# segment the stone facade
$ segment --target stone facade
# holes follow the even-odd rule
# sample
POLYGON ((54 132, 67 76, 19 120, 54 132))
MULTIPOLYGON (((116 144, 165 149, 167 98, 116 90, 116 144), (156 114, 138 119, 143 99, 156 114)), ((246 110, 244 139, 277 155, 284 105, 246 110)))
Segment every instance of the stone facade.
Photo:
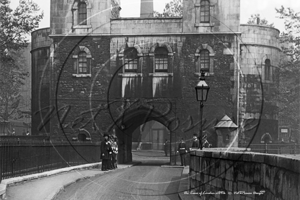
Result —
POLYGON ((256 25, 241 25, 240 29, 242 33, 240 47, 241 45, 241 55, 240 64, 243 74, 240 80, 240 95, 243 97, 240 103, 240 118, 241 120, 240 125, 242 129, 244 129, 241 142, 247 145, 252 139, 252 144, 260 143, 261 138, 264 133, 269 132, 274 140, 276 141, 278 136, 278 113, 277 104, 275 100, 277 93, 277 89, 279 85, 279 67, 282 56, 281 50, 279 47, 279 31, 274 28, 256 25), (269 69, 267 69, 267 59, 269 62, 269 69), (250 126, 252 130, 248 130, 250 126))
MULTIPOLYGON (((49 127, 52 139, 74 141, 79 134, 85 134, 93 141, 98 141, 104 132, 110 132, 115 129, 119 139, 120 155, 121 162, 130 161, 132 134, 141 124, 153 120, 158 121, 169 129, 171 137, 171 142, 174 146, 179 138, 183 137, 188 140, 199 130, 199 102, 197 102, 194 88, 199 81, 200 73, 199 67, 201 63, 203 52, 207 52, 206 63, 206 81, 210 87, 209 97, 204 107, 204 117, 203 128, 213 130, 218 121, 227 115, 238 125, 242 118, 240 114, 241 100, 245 99, 249 92, 241 98, 242 75, 244 70, 248 70, 248 64, 241 59, 242 42, 239 21, 239 0, 222 1, 212 0, 209 6, 211 16, 209 21, 204 23, 199 20, 200 12, 200 1, 196 0, 192 1, 188 0, 183 1, 183 18, 119 18, 116 8, 118 1, 103 0, 99 1, 92 0, 78 1, 65 0, 61 1, 51 0, 51 26, 48 30, 52 43, 47 46, 52 51, 49 59, 51 64, 49 76, 50 82, 49 106, 48 114, 42 116, 44 125, 49 127), (128 50, 135 52, 135 68, 133 72, 125 68, 128 50), (157 49, 165 52, 163 61, 165 69, 158 71, 155 66, 158 66, 157 49), (85 15, 87 20, 80 25, 78 11, 83 1, 86 9, 85 15), (84 60, 84 70, 79 67, 84 60)), ((35 122, 34 127, 38 135, 38 126, 35 122)), ((37 96, 33 101, 37 103, 37 96)), ((33 53, 33 59, 37 56, 33 53)))
POLYGON ((190 158, 191 162, 190 167, 190 190, 197 193, 206 192, 208 193, 203 195, 204 199, 256 199, 300 199, 300 188, 299 184, 300 174, 300 161, 295 159, 265 154, 240 152, 224 152, 225 150, 221 151, 200 151, 192 152, 190 158))

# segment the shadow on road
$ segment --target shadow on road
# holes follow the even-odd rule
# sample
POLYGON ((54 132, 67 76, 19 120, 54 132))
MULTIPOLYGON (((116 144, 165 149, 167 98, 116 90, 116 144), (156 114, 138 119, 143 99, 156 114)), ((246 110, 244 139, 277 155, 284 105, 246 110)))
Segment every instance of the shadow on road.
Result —
POLYGON ((155 166, 167 165, 170 164, 170 157, 165 155, 163 151, 155 150, 144 150, 134 151, 133 149, 132 154, 133 163, 138 163, 138 165, 155 166))

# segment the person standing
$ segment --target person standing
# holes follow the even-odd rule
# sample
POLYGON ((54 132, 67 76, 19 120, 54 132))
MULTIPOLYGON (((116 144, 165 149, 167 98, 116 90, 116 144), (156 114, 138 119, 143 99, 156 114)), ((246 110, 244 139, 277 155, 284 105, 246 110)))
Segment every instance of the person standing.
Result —
POLYGON ((181 160, 181 166, 186 166, 186 158, 185 158, 188 151, 187 150, 186 144, 185 143, 182 137, 180 144, 179 142, 177 153, 179 152, 181 160))
POLYGON ((10 135, 15 136, 15 129, 13 127, 12 132, 12 134, 10 135))
POLYGON ((112 153, 113 155, 112 145, 113 141, 112 140, 112 136, 109 136, 108 142, 109 144, 109 153, 108 166, 108 170, 112 170, 113 168, 113 163, 112 158, 113 160, 113 156, 112 153))
POLYGON ((199 141, 196 134, 194 134, 193 137, 192 145, 190 149, 191 152, 191 150, 195 150, 199 149, 200 146, 199 141))
POLYGON ((108 134, 104 134, 104 139, 101 143, 101 153, 102 165, 101 169, 102 171, 106 171, 109 170, 110 149, 111 149, 110 145, 108 140, 109 138, 108 134))
POLYGON ((113 169, 116 169, 117 167, 117 161, 118 149, 117 138, 118 137, 114 136, 112 138, 112 163, 113 169))
POLYGON ((168 152, 170 147, 170 144, 168 140, 166 139, 164 144, 164 148, 165 156, 168 156, 168 152))

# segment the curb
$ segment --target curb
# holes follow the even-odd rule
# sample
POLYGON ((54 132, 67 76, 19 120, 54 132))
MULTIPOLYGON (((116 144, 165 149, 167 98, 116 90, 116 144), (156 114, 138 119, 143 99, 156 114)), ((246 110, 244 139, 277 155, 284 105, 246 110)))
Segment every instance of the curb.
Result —
POLYGON ((5 199, 6 193, 6 184, 1 183, 0 186, 0 199, 2 199, 0 200, 5 199))
POLYGON ((6 191, 7 187, 8 186, 24 182, 32 180, 50 176, 55 175, 66 172, 69 172, 73 170, 84 169, 96 168, 100 166, 101 164, 101 162, 97 162, 99 163, 96 163, 81 165, 70 167, 63 168, 45 172, 34 174, 18 177, 7 179, 2 180, 0 186, 0 199, 5 199, 6 195, 6 191))

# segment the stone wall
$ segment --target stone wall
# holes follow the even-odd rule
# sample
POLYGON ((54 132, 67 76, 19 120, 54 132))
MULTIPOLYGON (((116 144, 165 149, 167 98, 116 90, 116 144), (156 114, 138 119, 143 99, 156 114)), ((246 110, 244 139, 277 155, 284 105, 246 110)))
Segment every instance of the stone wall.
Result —
POLYGON ((239 32, 240 6, 240 0, 220 1, 222 0, 210 0, 210 19, 209 23, 200 23, 200 0, 184 0, 183 3, 183 25, 182 23, 184 33, 197 33, 220 32, 226 32, 228 33, 239 32))
POLYGON ((119 9, 115 7, 118 2, 109 0, 83 0, 86 4, 87 8, 87 20, 86 25, 81 25, 78 21, 78 6, 79 0, 51 0, 50 17, 51 34, 66 35, 70 35, 74 34, 81 35, 79 34, 103 33, 110 33, 110 19, 116 17, 116 10, 118 11, 119 9))
MULTIPOLYGON (((218 38, 208 35, 162 36, 156 36, 108 37, 104 36, 100 37, 54 37, 54 46, 56 46, 54 53, 52 80, 51 93, 52 107, 61 108, 65 106, 71 106, 70 110, 64 121, 65 126, 70 125, 64 129, 70 139, 78 134, 77 128, 85 123, 81 122, 76 126, 74 120, 79 121, 82 112, 88 114, 90 109, 96 109, 102 104, 110 103, 115 101, 122 102, 124 98, 133 103, 136 99, 153 99, 154 102, 158 99, 167 99, 171 101, 176 101, 176 106, 172 107, 172 112, 176 113, 178 119, 172 123, 178 125, 176 130, 178 133, 178 138, 183 137, 190 139, 194 133, 198 131, 199 113, 199 104, 196 100, 194 87, 199 80, 199 76, 196 72, 195 66, 197 49, 203 45, 208 45, 214 50, 213 65, 213 75, 207 76, 207 82, 211 86, 208 103, 205 106, 204 114, 207 121, 207 125, 213 126, 214 122, 213 120, 220 119, 226 114, 232 118, 236 118, 236 100, 232 91, 236 91, 234 72, 234 55, 230 55, 224 54, 225 46, 219 41, 234 42, 236 36, 227 34, 229 35, 219 35, 218 38), (158 43, 162 45, 169 45, 170 50, 170 64, 168 76, 161 77, 157 77, 153 73, 153 57, 151 57, 151 51, 158 43), (119 62, 118 57, 127 45, 134 46, 139 50, 140 58, 139 64, 140 72, 133 77, 128 77, 128 74, 122 73, 122 63, 119 62), (77 58, 76 56, 82 47, 88 48, 91 53, 91 75, 84 77, 76 76, 74 69, 74 63, 77 58), (160 82, 157 85, 157 78, 160 82)), ((106 131, 112 123, 110 116, 101 114, 92 120, 106 131)), ((55 138, 55 132, 61 133, 58 122, 54 119, 51 132, 55 138)), ((85 127, 92 135, 92 139, 98 138, 99 134, 94 134, 92 128, 92 123, 85 127)), ((159 111, 159 105, 155 106, 155 110, 159 111)), ((113 108, 113 112, 122 108, 113 108)), ((58 117, 53 114, 55 119, 58 117)))
POLYGON ((45 47, 49 48, 52 43, 52 41, 49 36, 50 32, 50 28, 43 28, 32 32, 31 35, 32 39, 31 46, 31 50, 35 50, 36 49, 45 47))
MULTIPOLYGON (((125 127, 132 124, 130 131, 147 121, 136 122, 132 120, 143 117, 147 112, 139 113, 133 117, 126 113, 128 124, 114 123, 114 118, 122 114, 128 104, 133 104, 137 99, 145 108, 153 101, 160 105, 154 108, 160 113, 150 117, 154 120, 163 121, 165 126, 171 124, 176 127, 170 130, 175 142, 182 137, 187 140, 192 138, 193 133, 198 133, 199 123, 199 102, 196 101, 194 88, 199 80, 200 73, 198 71, 200 50, 205 49, 209 50, 210 73, 207 73, 206 80, 210 88, 209 96, 204 109, 204 128, 213 130, 216 123, 226 114, 239 126, 240 88, 240 69, 247 70, 253 67, 248 61, 247 55, 241 46, 239 18, 240 14, 240 0, 223 1, 212 0, 210 6, 210 21, 201 24, 199 19, 200 9, 200 0, 183 0, 183 18, 170 18, 166 19, 152 18, 119 18, 119 0, 85 0, 87 7, 87 23, 84 25, 77 22, 79 0, 51 0, 51 29, 50 36, 53 40, 51 56, 51 72, 50 103, 53 110, 45 121, 51 123, 51 137, 63 139, 76 137, 82 129, 90 133, 92 141, 98 140, 102 132, 108 132, 113 125, 125 127), (130 47, 135 47, 138 53, 138 73, 125 73, 122 66, 124 61, 124 50, 130 47), (168 49, 168 71, 163 74, 154 72, 154 50, 156 46, 168 49), (77 68, 79 51, 88 49, 89 74, 77 74, 77 68), (160 109, 168 100, 172 108, 167 119, 162 120, 160 109), (61 123, 58 123, 58 117, 62 117, 61 123)), ((251 31, 251 25, 242 38, 252 38, 257 33, 265 39, 257 41, 257 45, 264 45, 263 48, 269 48, 266 35, 269 29, 258 27, 251 31)), ((270 29, 272 41, 276 39, 277 29, 270 29)), ((33 52, 33 58, 43 58, 47 52, 41 52, 42 57, 38 57, 38 52, 33 52)), ((131 136, 129 130, 121 130, 128 135, 128 149, 131 144, 129 140, 131 136)), ((277 51, 276 47, 270 47, 270 57, 277 51)), ((248 48, 258 48, 251 43, 248 48)), ((255 74, 251 72, 247 73, 251 75, 255 74)))
POLYGON ((277 139, 277 132, 278 128, 277 115, 278 111, 277 106, 277 102, 274 101, 278 93, 278 85, 279 81, 278 77, 278 73, 281 57, 281 53, 279 41, 279 31, 274 28, 266 26, 244 24, 239 27, 242 33, 240 40, 240 67, 242 75, 240 81, 240 125, 242 129, 242 133, 240 139, 240 145, 248 145, 251 140, 253 145, 253 143, 260 143, 261 137, 264 133, 269 132, 272 136, 274 141, 277 139), (270 70, 266 70, 265 62, 268 58, 270 61, 270 70), (254 127, 250 131, 250 127, 254 127))
POLYGON ((190 189, 194 192, 202 194, 205 193, 203 199, 259 199, 263 200, 274 199, 294 200, 300 198, 300 160, 267 154, 244 152, 226 152, 226 153, 214 150, 210 150, 206 151, 200 151, 192 152, 190 157, 191 161, 190 166, 190 189))
POLYGON ((277 29, 269 27, 256 25, 241 25, 240 28, 242 33, 240 42, 241 46, 241 69, 244 74, 260 74, 263 82, 266 82, 263 67, 265 59, 270 59, 272 67, 277 67, 280 63, 281 57, 281 53, 279 41, 279 32, 277 29))
POLYGON ((180 18, 151 18, 153 19, 145 18, 122 18, 115 20, 111 21, 111 33, 114 34, 118 34, 125 35, 132 34, 136 35, 141 34, 145 34, 145 30, 147 30, 147 34, 163 34, 181 33, 182 31, 182 19, 180 18))

